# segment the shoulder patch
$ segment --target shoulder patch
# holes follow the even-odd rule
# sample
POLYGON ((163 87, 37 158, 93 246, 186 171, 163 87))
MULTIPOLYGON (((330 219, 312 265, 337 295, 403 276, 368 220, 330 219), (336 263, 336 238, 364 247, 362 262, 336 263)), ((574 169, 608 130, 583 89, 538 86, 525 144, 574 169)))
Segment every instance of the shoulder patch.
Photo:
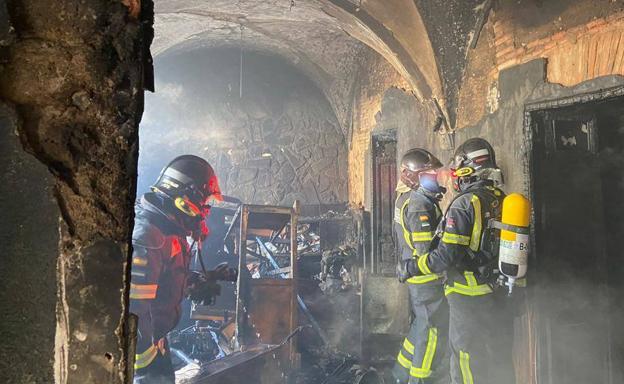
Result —
POLYGON ((159 229, 155 226, 150 224, 143 220, 135 220, 135 225, 133 231, 132 239, 133 245, 137 245, 145 248, 152 249, 159 249, 163 247, 165 242, 165 238, 159 229))
POLYGON ((455 228, 456 223, 454 218, 449 217, 446 221, 446 227, 449 228, 455 228))

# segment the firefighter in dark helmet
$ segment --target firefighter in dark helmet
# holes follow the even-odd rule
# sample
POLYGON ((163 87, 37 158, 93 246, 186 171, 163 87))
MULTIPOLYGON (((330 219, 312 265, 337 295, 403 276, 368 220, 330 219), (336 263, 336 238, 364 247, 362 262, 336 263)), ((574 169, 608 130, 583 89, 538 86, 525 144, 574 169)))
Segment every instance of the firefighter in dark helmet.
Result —
POLYGON ((399 280, 408 285, 411 309, 413 317, 409 333, 401 345, 393 372, 397 383, 448 383, 447 333, 448 329, 448 307, 444 294, 443 285, 444 279, 443 274, 431 273, 415 276, 408 271, 428 252, 436 228, 442 216, 439 206, 439 201, 446 190, 437 183, 437 170, 442 167, 441 162, 429 152, 423 149, 415 148, 406 152, 401 161, 400 180, 397 189, 398 196, 395 203, 394 226, 397 245, 400 260, 397 269, 399 280))
MULTIPOLYGON (((149 384, 174 383, 175 379, 166 336, 176 325, 180 318, 180 304, 184 297, 190 293, 188 289, 199 288, 203 279, 189 271, 191 252, 187 236, 199 241, 208 233, 204 220, 209 211, 208 202, 212 199, 220 200, 221 196, 217 178, 210 164, 200 157, 188 155, 175 158, 163 169, 151 191, 142 196, 135 209, 135 224, 132 239, 133 247, 130 296, 130 311, 138 316, 138 336, 135 360, 135 384, 149 384)), ((235 276, 236 270, 222 266, 217 270, 209 272, 209 279, 230 280, 235 276)))
POLYGON ((451 358, 451 379, 453 384, 515 384, 511 353, 511 319, 507 316, 506 301, 501 289, 496 289, 498 275, 495 251, 489 248, 488 223, 490 219, 500 220, 504 194, 498 187, 502 182, 502 175, 496 163, 494 150, 486 140, 473 137, 457 148, 451 166, 453 185, 457 195, 449 206, 436 234, 440 239, 434 247, 414 265, 409 266, 409 274, 419 276, 447 272, 445 292, 450 308, 450 323, 449 334, 451 358))

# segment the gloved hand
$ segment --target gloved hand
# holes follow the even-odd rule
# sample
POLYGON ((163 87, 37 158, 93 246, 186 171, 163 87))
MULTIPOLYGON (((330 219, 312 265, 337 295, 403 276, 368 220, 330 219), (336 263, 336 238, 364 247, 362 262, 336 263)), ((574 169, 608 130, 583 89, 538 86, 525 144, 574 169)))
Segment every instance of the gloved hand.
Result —
POLYGON ((238 271, 236 268, 228 267, 228 262, 223 262, 218 264, 215 269, 209 272, 211 278, 221 281, 236 281, 238 276, 238 271))
POLYGON ((211 305, 215 303, 216 298, 221 292, 221 286, 216 283, 216 279, 213 279, 201 273, 194 271, 192 271, 187 281, 187 293, 190 300, 194 302, 206 305, 211 305))
POLYGON ((417 275, 421 275, 420 271, 416 263, 416 259, 412 259, 408 260, 400 260, 397 266, 397 274, 399 282, 403 283, 412 277, 417 275))

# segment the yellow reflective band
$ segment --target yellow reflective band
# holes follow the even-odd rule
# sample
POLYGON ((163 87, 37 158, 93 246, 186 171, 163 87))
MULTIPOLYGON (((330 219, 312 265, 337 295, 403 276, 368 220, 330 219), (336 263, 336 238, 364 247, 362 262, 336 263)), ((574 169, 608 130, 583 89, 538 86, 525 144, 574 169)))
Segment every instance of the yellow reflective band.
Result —
POLYGON ((475 277, 474 278, 474 273, 469 271, 465 271, 464 274, 467 284, 469 287, 473 287, 478 286, 478 283, 475 277))
POLYGON ((491 293, 493 292, 492 288, 487 284, 478 284, 473 272, 466 271, 464 274, 467 283, 466 285, 456 282, 454 282, 453 286, 449 286, 445 287, 445 295, 447 296, 452 293, 456 293, 461 294, 467 296, 479 296, 491 293))
POLYGON ((437 346, 438 332, 437 328, 429 328, 429 334, 428 341, 425 353, 423 359, 422 367, 418 368, 413 366, 410 370, 410 375, 417 378, 425 378, 430 376, 432 372, 431 368, 435 354, 437 346))
POLYGON ((474 384, 473 377, 470 367, 470 356, 467 352, 460 351, 460 368, 463 380, 463 384, 474 384))
POLYGON ((470 244, 471 238, 467 236, 445 232, 444 233, 441 240, 445 243, 449 244, 468 245, 470 244))
POLYGON ((407 369, 410 369, 412 365, 411 361, 404 356, 403 355, 401 351, 399 351, 399 353, 397 357, 397 362, 402 366, 407 369))
POLYGON ((479 250, 480 245, 480 241, 482 229, 481 204, 480 200, 477 195, 473 195, 471 202, 473 206, 474 212, 474 222, 471 236, 469 245, 470 249, 476 252, 479 250))
POLYGON ((413 284, 424 284, 430 282, 435 281, 441 278, 441 276, 437 274, 427 274, 429 275, 418 276, 414 276, 405 281, 408 283, 413 284))
POLYGON ((491 293, 493 292, 489 286, 485 285, 479 286, 478 289, 471 288, 464 286, 461 284, 455 283, 453 287, 447 286, 445 289, 445 295, 447 296, 453 293, 461 294, 467 296, 479 296, 491 293))
POLYGON ((146 266, 148 262, 147 259, 139 257, 133 257, 132 262, 133 265, 142 266, 146 266))
POLYGON ((432 274, 432 272, 428 266, 427 264, 428 258, 428 254, 425 254, 418 258, 417 264, 419 269, 423 274, 427 275, 432 274))
POLYGON ((412 241, 414 242, 418 242, 431 241, 433 238, 433 232, 429 231, 425 232, 413 232, 411 233, 412 241))
POLYGON ((158 285, 156 284, 131 284, 130 293, 130 299, 155 299, 158 285))
POLYGON ((397 186, 395 190, 398 194, 397 199, 403 194, 411 191, 411 188, 409 187, 400 180, 399 180, 397 184, 397 186))
POLYGON ((414 354, 414 346, 406 337, 403 344, 403 346, 408 353, 412 355, 414 354))
POLYGON ((135 354, 135 360, 134 369, 141 369, 147 367, 156 358, 158 351, 157 347, 155 345, 151 345, 147 350, 140 354, 135 354))
POLYGON ((403 233, 404 239, 406 243, 410 248, 410 249, 414 250, 414 248, 410 239, 410 234, 405 225, 404 220, 404 211, 407 206, 411 200, 407 199, 402 206, 400 210, 400 224, 403 231, 403 233))

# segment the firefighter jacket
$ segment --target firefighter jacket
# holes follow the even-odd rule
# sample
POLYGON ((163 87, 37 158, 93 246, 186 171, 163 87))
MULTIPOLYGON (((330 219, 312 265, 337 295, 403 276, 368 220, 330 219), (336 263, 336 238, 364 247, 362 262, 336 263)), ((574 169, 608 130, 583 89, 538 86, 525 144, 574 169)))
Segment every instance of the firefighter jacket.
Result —
POLYGON ((175 220, 175 216, 167 215, 162 207, 168 201, 154 193, 146 193, 135 207, 135 224, 132 238, 133 248, 130 297, 130 311, 139 316, 138 327, 137 355, 135 361, 135 369, 146 368, 155 358, 158 352, 158 347, 162 348, 164 338, 178 323, 181 310, 180 306, 185 294, 190 258, 190 253, 184 228, 175 220))
POLYGON ((452 201, 439 226, 436 235, 440 239, 430 252, 419 259, 418 264, 419 271, 424 274, 439 273, 447 271, 446 295, 454 293, 470 296, 479 296, 493 292, 492 288, 497 278, 495 274, 497 260, 493 251, 484 249, 482 242, 484 231, 488 230, 488 221, 493 218, 500 220, 504 194, 500 189, 494 188, 489 181, 481 181, 469 187, 452 201))
MULTIPOLYGON (((419 258, 427 253, 434 235, 435 230, 442 216, 437 200, 422 189, 418 189, 403 193, 398 196, 395 203, 394 226, 398 254, 401 262, 412 260, 416 263, 419 258)), ((417 284, 422 284, 434 281, 441 280, 441 274, 429 273, 422 276, 413 276, 407 280, 408 283, 417 284)))

